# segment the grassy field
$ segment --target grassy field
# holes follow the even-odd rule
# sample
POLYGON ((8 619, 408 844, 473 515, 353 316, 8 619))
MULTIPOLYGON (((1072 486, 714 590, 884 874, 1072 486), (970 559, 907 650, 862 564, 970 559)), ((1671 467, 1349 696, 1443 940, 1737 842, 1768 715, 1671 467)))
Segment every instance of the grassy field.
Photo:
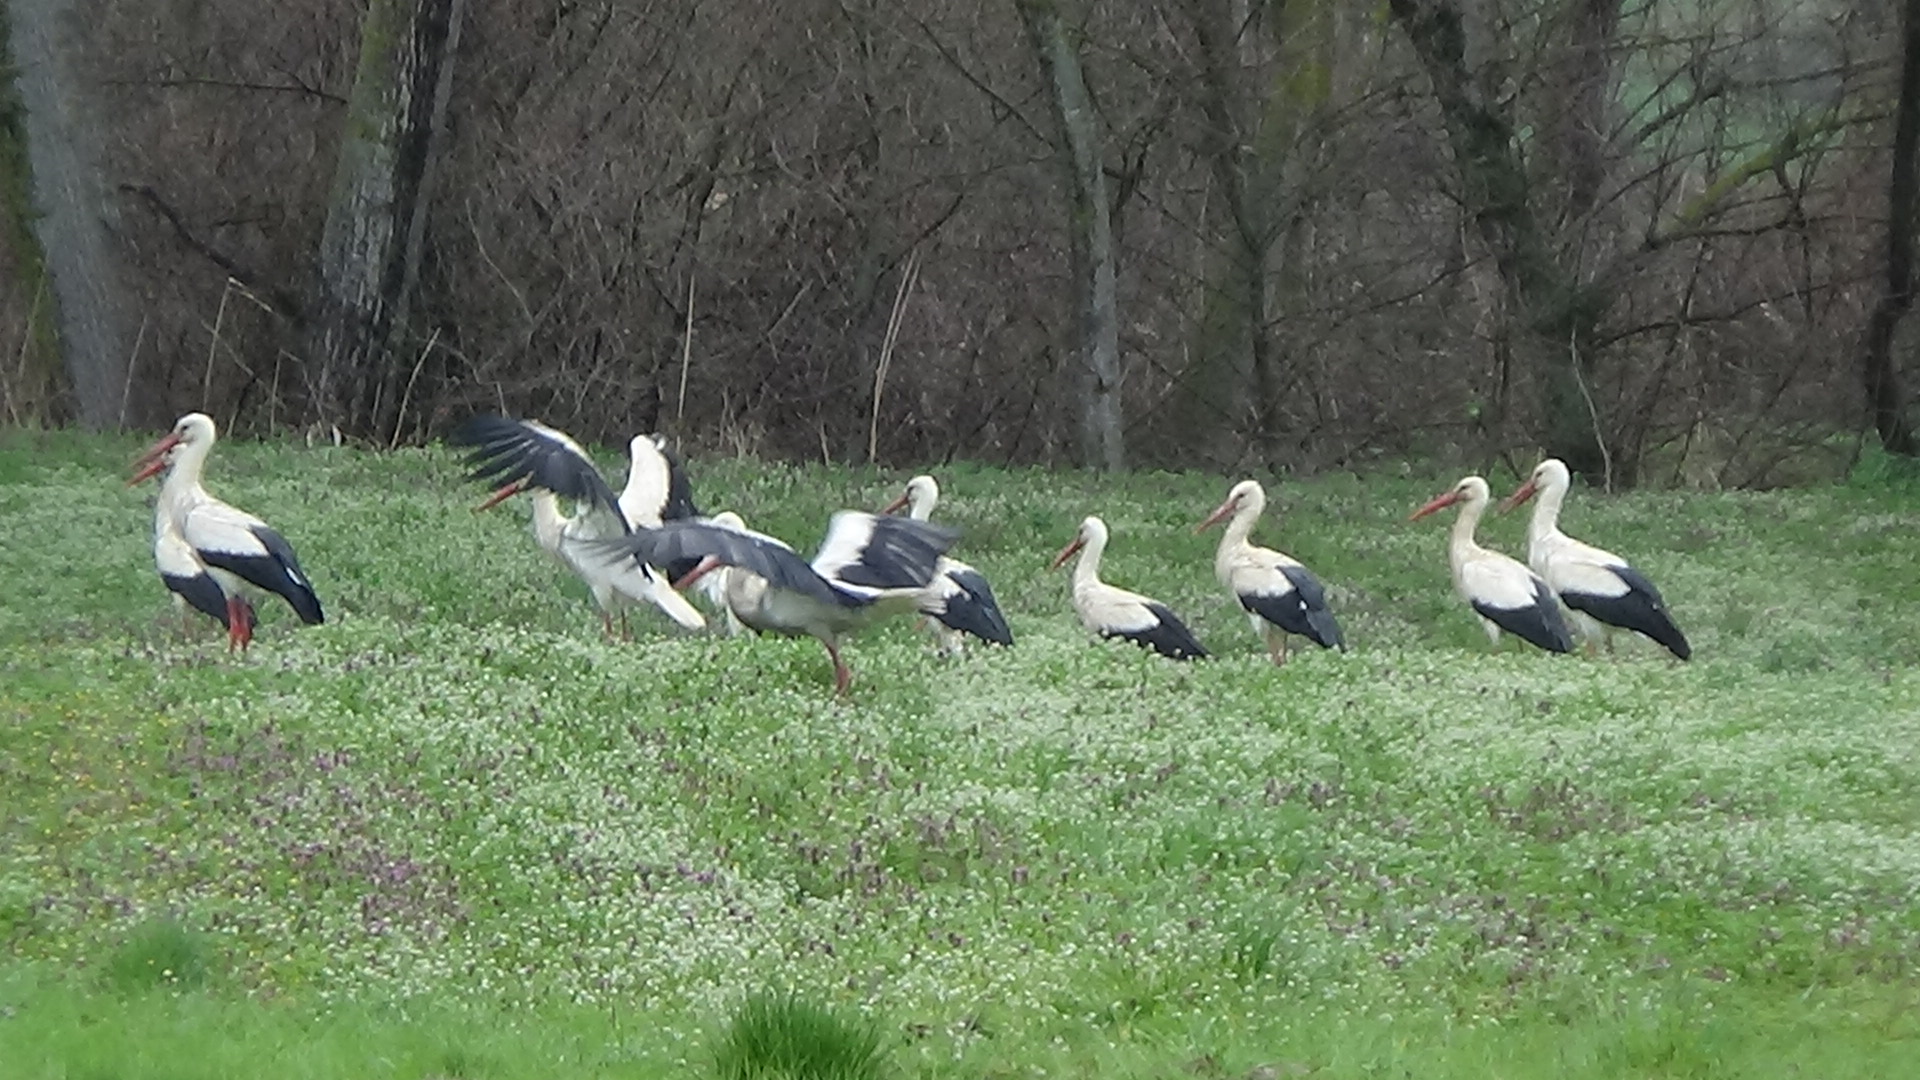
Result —
MULTIPOLYGON (((232 444, 215 451, 209 487, 279 526, 299 549, 331 618, 306 630, 275 600, 244 659, 203 619, 186 638, 150 563, 151 493, 121 486, 134 440, 0 435, 0 1051, 10 1078, 775 1076, 1084 1077, 1882 1077, 1908 1070, 1920 1045, 1920 488, 1892 482, 1776 493, 1573 495, 1567 530, 1632 556, 1665 590, 1697 658, 1682 666, 1637 639, 1610 660, 1491 650, 1447 581, 1444 521, 1404 521, 1454 475, 1337 476, 1268 486, 1272 510, 1256 538, 1294 552, 1327 580, 1352 651, 1304 653, 1277 671, 1211 576, 1212 535, 1190 532, 1237 477, 943 470, 940 518, 966 529, 958 553, 991 576, 1018 646, 941 662, 905 621, 852 642, 853 695, 839 702, 817 643, 679 635, 645 612, 636 643, 605 643, 583 590, 534 547, 522 505, 481 516, 452 454, 232 444), (1168 601, 1220 658, 1186 666, 1085 637, 1047 560, 1091 511, 1114 529, 1105 576, 1168 601)), ((884 504, 907 474, 695 460, 700 501, 809 548, 832 508, 884 504)), ((1484 542, 1517 553, 1519 515, 1483 527, 1484 542)))

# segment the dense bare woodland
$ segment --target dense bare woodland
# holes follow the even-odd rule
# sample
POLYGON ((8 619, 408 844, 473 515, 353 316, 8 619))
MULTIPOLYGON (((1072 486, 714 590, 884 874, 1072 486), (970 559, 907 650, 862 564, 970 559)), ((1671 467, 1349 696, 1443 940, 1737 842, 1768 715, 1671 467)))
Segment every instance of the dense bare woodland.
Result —
POLYGON ((29 71, 21 24, 49 6, 65 23, 66 136, 92 143, 120 342, 77 368, 33 183, 30 111, 16 94, 0 108, 2 419, 36 424, 99 414, 73 372, 111 370, 131 393, 113 404, 128 425, 150 425, 199 407, 238 432, 332 428, 381 445, 429 438, 480 407, 539 416, 596 439, 662 429, 699 448, 787 457, 1328 469, 1410 454, 1529 460, 1541 446, 1617 483, 1766 484, 1834 471, 1861 443, 1905 431, 1900 245, 1913 213, 1887 214, 1905 55, 1901 5, 1747 0, 1682 5, 1601 0, 1105 0, 877 0, 542 2, 523 0, 9 0, 15 69, 29 71), (1877 305, 1886 333, 1876 374, 1868 327, 1877 305), (340 284, 361 267, 370 302, 340 284))

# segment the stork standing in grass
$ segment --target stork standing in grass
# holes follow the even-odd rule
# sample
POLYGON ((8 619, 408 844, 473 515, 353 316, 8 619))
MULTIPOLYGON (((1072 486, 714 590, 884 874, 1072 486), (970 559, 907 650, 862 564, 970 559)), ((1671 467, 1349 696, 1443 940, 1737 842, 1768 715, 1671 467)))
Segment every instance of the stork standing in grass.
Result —
POLYGON ((1661 645, 1682 661, 1690 659, 1690 644, 1673 620, 1657 587, 1643 574, 1617 555, 1566 536, 1558 527, 1558 517, 1570 485, 1569 469, 1559 459, 1547 459, 1535 467, 1528 480, 1501 505, 1504 512, 1538 496, 1529 525, 1528 561, 1533 571, 1543 578, 1569 610, 1591 653, 1603 640, 1612 651, 1612 630, 1616 627, 1642 634, 1661 645))
POLYGON ((1254 631, 1263 641, 1275 666, 1286 661, 1288 634, 1303 636, 1325 648, 1344 648, 1342 633, 1327 603, 1324 586, 1304 565, 1284 553, 1252 544, 1248 536, 1266 506, 1264 491, 1259 482, 1249 479, 1234 485, 1224 502, 1196 527, 1196 534, 1222 521, 1228 522, 1215 556, 1215 572, 1220 582, 1247 612, 1254 631))
POLYGON ((164 473, 155 510, 155 560, 163 581, 182 601, 220 620, 229 632, 229 650, 250 646, 256 615, 244 589, 251 587, 283 597, 305 625, 324 623, 323 608, 288 541, 261 519, 213 497, 201 484, 202 471, 217 438, 216 423, 205 414, 194 413, 181 417, 170 433, 149 447, 136 462, 129 486, 164 473))
POLYGON ((1414 511, 1409 520, 1416 520, 1458 503, 1460 508, 1450 536, 1449 561, 1456 590, 1478 614, 1491 642, 1497 646, 1503 630, 1556 654, 1572 651, 1572 640, 1554 593, 1545 581, 1514 559, 1476 544, 1474 537, 1476 528, 1491 499, 1489 486, 1482 477, 1470 476, 1414 511))
POLYGON ((1209 655, 1185 624, 1165 605, 1153 599, 1107 584, 1099 579, 1100 564, 1109 538, 1108 528, 1098 516, 1085 517, 1072 541, 1059 552, 1051 564, 1056 570, 1077 552, 1081 554, 1073 572, 1072 602, 1078 618, 1086 629, 1104 638, 1121 638, 1175 660, 1203 659, 1209 655))
MULTIPOLYGON (((986 578, 972 566, 944 555, 939 561, 933 581, 926 590, 918 611, 933 622, 942 654, 957 655, 964 650, 964 635, 971 635, 991 644, 1012 646, 1012 633, 986 578)), ((909 481, 903 494, 881 511, 890 515, 905 507, 911 520, 928 521, 939 497, 938 485, 930 475, 917 475, 909 481)))
POLYGON ((832 516, 826 537, 810 562, 782 541, 746 528, 699 521, 671 522, 597 545, 608 557, 636 556, 658 566, 693 561, 695 568, 675 584, 683 589, 725 569, 727 605, 743 624, 759 632, 812 637, 821 642, 833 663, 836 692, 845 696, 853 676, 840 651, 842 638, 883 618, 916 610, 944 552, 958 539, 957 531, 928 523, 855 511, 842 511, 832 516))
MULTIPOLYGON (((584 579, 602 615, 604 633, 612 638, 614 615, 619 614, 624 636, 628 636, 627 609, 635 602, 652 604, 684 628, 703 629, 705 618, 672 588, 662 572, 636 559, 610 560, 590 552, 587 543, 626 535, 633 530, 616 496, 582 447, 566 434, 538 422, 482 414, 467 421, 449 437, 451 442, 475 448, 469 459, 474 477, 497 488, 476 510, 485 510, 525 490, 532 497, 535 535, 542 549, 584 579), (578 509, 569 517, 558 502, 562 495, 574 500, 578 509)), ((667 462, 649 436, 637 436, 632 442, 634 461, 626 492, 633 507, 656 524, 669 503, 670 480, 663 474, 667 462), (655 477, 647 467, 656 460, 662 474, 655 477)))

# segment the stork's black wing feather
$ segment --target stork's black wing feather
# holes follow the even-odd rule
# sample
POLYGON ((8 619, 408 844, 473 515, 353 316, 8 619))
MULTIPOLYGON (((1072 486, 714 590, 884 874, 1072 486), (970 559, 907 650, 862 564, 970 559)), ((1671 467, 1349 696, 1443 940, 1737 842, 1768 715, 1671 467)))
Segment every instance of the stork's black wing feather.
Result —
POLYGON ((1149 602, 1147 607, 1155 616, 1154 622, 1135 630, 1103 632, 1103 637, 1125 639, 1170 659, 1181 660, 1205 659, 1211 656, 1186 625, 1166 606, 1157 602, 1149 602))
POLYGON ((666 503, 662 510, 662 520, 668 522, 687 520, 704 516, 695 503, 690 477, 680 456, 668 447, 662 437, 654 436, 655 442, 669 466, 669 483, 666 503))
POLYGON ((255 525, 249 530, 265 549, 267 554, 260 555, 201 549, 196 553, 207 565, 231 572, 257 587, 283 597, 305 625, 317 625, 325 622, 322 604, 305 575, 293 550, 281 534, 265 525, 255 525))
POLYGON ((939 560, 958 540, 960 533, 956 528, 900 517, 877 515, 856 511, 843 511, 835 515, 828 536, 815 560, 815 567, 824 575, 852 586, 877 589, 914 589, 926 587, 935 577, 939 560), (865 525, 870 531, 855 551, 847 551, 847 538, 843 533, 865 525))
POLYGON ((1574 643, 1554 595, 1543 581, 1534 582, 1534 602, 1524 608, 1501 608, 1478 601, 1470 603, 1475 611, 1502 629, 1550 652, 1567 653, 1572 651, 1574 643))
POLYGON ((163 571, 160 575, 167 588, 179 596, 195 609, 219 621, 224 628, 229 628, 229 612, 226 594, 210 573, 202 571, 196 574, 169 574, 163 571))
POLYGON ((1568 608, 1584 613, 1603 623, 1640 633, 1665 647, 1681 660, 1689 660, 1691 652, 1687 639, 1674 622, 1658 590, 1646 576, 1631 566, 1622 564, 1608 567, 1630 590, 1619 596, 1602 596, 1570 591, 1561 594, 1568 608))
POLYGON ((1281 572, 1295 588, 1303 602, 1307 631, 1291 631, 1301 633, 1324 647, 1344 649, 1343 635, 1327 603, 1325 588, 1317 578, 1303 566, 1287 565, 1280 568, 1281 572))
POLYGON ((1013 636, 988 582, 982 574, 970 567, 961 567, 947 571, 947 577, 958 586, 958 591, 947 596, 940 611, 929 613, 949 629, 974 636, 986 642, 1007 646, 1013 645, 1013 636))
POLYGON ((475 448, 466 460, 474 467, 471 478, 494 487, 522 483, 604 509, 625 526, 616 495, 580 445, 560 431, 534 421, 524 421, 482 413, 467 420, 448 437, 451 443, 475 448))
POLYGON ((651 529, 641 529, 628 536, 592 543, 612 561, 631 554, 654 566, 683 566, 709 558, 765 579, 773 587, 799 593, 821 601, 849 607, 861 607, 867 600, 837 589, 791 549, 771 539, 702 522, 676 521, 651 529))

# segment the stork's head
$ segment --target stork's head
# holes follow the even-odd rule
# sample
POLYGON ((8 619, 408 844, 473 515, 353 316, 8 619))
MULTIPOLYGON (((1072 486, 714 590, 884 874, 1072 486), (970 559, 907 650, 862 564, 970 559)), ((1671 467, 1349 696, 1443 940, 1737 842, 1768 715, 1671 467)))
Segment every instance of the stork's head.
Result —
POLYGON ((1543 491, 1564 492, 1570 485, 1570 473, 1566 465, 1558 458, 1549 458, 1539 463, 1523 485, 1502 502, 1500 508, 1503 512, 1512 510, 1543 491))
POLYGON ((131 486, 160 474, 168 469, 183 456, 192 455, 202 459, 217 439, 217 429, 214 421, 205 414, 195 412, 181 417, 170 432, 145 450, 135 462, 134 471, 127 482, 131 486))
POLYGON ((1066 563, 1069 558, 1090 544, 1103 548, 1109 534, 1103 520, 1096 516, 1087 516, 1081 523, 1073 540, 1062 549, 1051 562, 1051 569, 1057 569, 1066 563))
POLYGON ((1484 479, 1478 476, 1469 476, 1459 481, 1453 488, 1429 501, 1411 514, 1409 520, 1417 520, 1452 505, 1463 503, 1469 506, 1484 506, 1490 499, 1490 487, 1484 479))
POLYGON ((939 497, 938 485, 930 475, 921 474, 909 480, 902 494, 882 510, 882 514, 892 514, 904 509, 909 509, 910 515, 923 520, 930 514, 939 497))
POLYGON ((1259 514, 1265 507, 1264 489, 1257 480, 1247 479, 1234 485, 1225 500, 1208 517, 1195 527, 1195 532, 1199 533, 1212 526, 1242 513, 1259 514))
POLYGON ((629 444, 630 467, 656 469, 663 473, 668 469, 665 437, 657 434, 641 434, 631 437, 629 444))

